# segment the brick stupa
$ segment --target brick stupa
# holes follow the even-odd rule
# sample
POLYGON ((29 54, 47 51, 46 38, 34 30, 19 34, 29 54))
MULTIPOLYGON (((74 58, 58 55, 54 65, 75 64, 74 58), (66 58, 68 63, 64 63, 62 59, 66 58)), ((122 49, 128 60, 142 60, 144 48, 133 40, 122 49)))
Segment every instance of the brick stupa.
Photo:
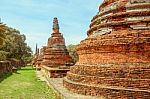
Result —
POLYGON ((36 45, 36 50, 33 58, 31 64, 32 62, 33 67, 36 67, 38 58, 39 56, 39 50, 37 46, 37 43, 36 45))
POLYGON ((41 64, 44 58, 45 50, 46 50, 46 46, 43 46, 40 50, 39 55, 38 53, 38 57, 36 63, 36 67, 37 69, 41 69, 41 64))
POLYGON ((67 73, 67 77, 64 80, 64 86, 71 91, 76 93, 95 96, 102 97, 102 99, 150 99, 150 0, 104 0, 100 6, 99 11, 96 16, 95 15, 91 22, 90 28, 87 33, 88 37, 80 43, 77 47, 77 52, 79 55, 79 60, 75 66, 71 67, 71 71, 67 73))
POLYGON ((70 66, 74 64, 72 59, 67 50, 65 44, 65 39, 64 39, 62 34, 59 31, 59 26, 57 18, 54 18, 53 23, 53 33, 52 33, 50 38, 48 38, 47 48, 46 49, 44 54, 44 58, 41 64, 42 65, 49 67, 57 67, 66 66, 70 66))

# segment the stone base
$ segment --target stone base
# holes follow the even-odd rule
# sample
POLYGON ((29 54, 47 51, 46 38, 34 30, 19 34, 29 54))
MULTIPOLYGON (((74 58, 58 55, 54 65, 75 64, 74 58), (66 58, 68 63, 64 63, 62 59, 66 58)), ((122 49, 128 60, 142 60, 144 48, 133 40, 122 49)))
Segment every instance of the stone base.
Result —
POLYGON ((71 91, 79 94, 88 95, 95 96, 104 97, 104 99, 149 99, 150 95, 150 91, 146 90, 130 89, 120 87, 108 86, 102 86, 92 85, 79 83, 75 83, 69 80, 68 81, 65 77, 64 82, 64 86, 71 91))
POLYGON ((68 71, 70 71, 70 69, 66 68, 67 69, 63 68, 53 68, 45 66, 42 66, 41 70, 44 75, 45 76, 49 78, 61 78, 65 77, 68 71))
POLYGON ((65 78, 64 79, 64 86, 71 91, 77 93, 81 94, 88 95, 103 97, 106 99, 149 99, 150 95, 150 64, 148 63, 125 63, 123 64, 118 64, 96 65, 77 65, 72 67, 70 72, 67 73, 67 77, 65 78))

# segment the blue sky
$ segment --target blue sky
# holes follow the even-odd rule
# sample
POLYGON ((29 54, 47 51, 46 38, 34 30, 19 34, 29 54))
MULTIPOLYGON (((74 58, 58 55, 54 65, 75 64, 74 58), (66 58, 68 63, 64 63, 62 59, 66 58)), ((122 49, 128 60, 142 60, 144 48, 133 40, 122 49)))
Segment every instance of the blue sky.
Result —
POLYGON ((1 0, 0 3, 0 17, 4 23, 11 27, 18 29, 22 33, 26 35, 27 39, 26 41, 33 51, 35 50, 35 44, 38 43, 38 47, 40 47, 44 45, 47 45, 47 40, 50 35, 52 32, 52 25, 53 19, 54 17, 58 17, 60 27, 60 31, 64 36, 66 43, 66 45, 73 44, 79 44, 81 40, 85 39, 87 37, 86 33, 89 27, 90 22, 93 16, 98 12, 98 8, 99 6, 102 2, 102 0, 1 0))

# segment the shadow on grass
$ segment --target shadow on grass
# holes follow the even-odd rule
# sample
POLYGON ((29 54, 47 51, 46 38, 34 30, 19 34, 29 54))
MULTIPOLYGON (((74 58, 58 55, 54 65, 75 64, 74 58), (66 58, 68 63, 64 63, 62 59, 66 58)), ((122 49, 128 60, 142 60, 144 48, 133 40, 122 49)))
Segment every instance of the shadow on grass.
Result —
POLYGON ((5 79, 12 75, 12 73, 10 72, 8 73, 6 73, 0 76, 0 83, 5 79))

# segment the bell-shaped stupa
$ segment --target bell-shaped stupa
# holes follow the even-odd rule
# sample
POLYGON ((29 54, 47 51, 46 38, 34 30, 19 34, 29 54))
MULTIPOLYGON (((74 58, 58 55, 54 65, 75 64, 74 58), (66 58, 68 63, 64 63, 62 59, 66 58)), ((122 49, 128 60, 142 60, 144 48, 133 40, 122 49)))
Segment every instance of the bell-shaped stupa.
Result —
POLYGON ((67 77, 64 80, 64 86, 71 91, 77 93, 86 95, 90 95, 102 97, 105 99, 150 99, 150 0, 105 0, 100 6, 99 11, 95 17, 91 20, 90 28, 87 33, 88 37, 80 43, 77 47, 77 52, 79 55, 79 60, 75 66, 71 67, 71 71, 67 73, 67 77))

